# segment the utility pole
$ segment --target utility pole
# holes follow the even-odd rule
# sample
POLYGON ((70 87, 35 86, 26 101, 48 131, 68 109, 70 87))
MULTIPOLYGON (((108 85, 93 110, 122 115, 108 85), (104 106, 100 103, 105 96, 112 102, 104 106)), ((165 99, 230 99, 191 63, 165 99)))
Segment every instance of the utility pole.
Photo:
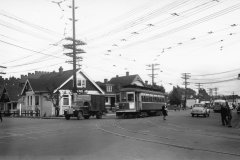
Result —
POLYGON ((200 83, 195 83, 198 85, 196 85, 198 88, 198 97, 200 101, 200 91, 202 84, 200 83))
POLYGON ((159 70, 161 68, 154 68, 159 65, 161 64, 150 64, 148 65, 147 66, 147 67, 151 67, 151 69, 147 69, 147 70, 151 70, 151 74, 147 74, 152 78, 152 85, 155 85, 154 80, 154 78, 157 77, 155 76, 159 74, 155 74, 155 70, 159 70))
POLYGON ((77 45, 85 45, 86 43, 82 41, 78 40, 76 40, 75 23, 76 19, 75 18, 75 8, 76 10, 75 4, 75 0, 72 0, 72 6, 69 8, 72 8, 72 26, 73 30, 72 34, 72 38, 66 38, 64 39, 72 41, 72 44, 66 44, 62 46, 66 49, 70 49, 73 51, 69 53, 63 53, 67 56, 71 57, 72 59, 72 61, 65 61, 68 63, 73 64, 73 87, 72 91, 73 93, 77 93, 77 76, 76 74, 77 70, 77 66, 76 62, 77 60, 82 61, 82 57, 77 57, 77 54, 87 53, 84 50, 76 48, 77 45))
POLYGON ((77 82, 76 71, 76 49, 75 34, 75 0, 72 0, 72 18, 73 16, 72 20, 73 34, 73 93, 76 93, 77 91, 77 84, 76 80, 77 82))
POLYGON ((198 88, 198 95, 201 88, 202 84, 202 83, 195 83, 198 85, 196 85, 198 88))
POLYGON ((232 94, 233 96, 233 104, 235 102, 234 95, 234 90, 232 94))
POLYGON ((218 89, 219 88, 213 88, 215 92, 215 95, 216 99, 217 97, 218 93, 217 95, 218 89))
POLYGON ((184 83, 183 83, 185 87, 185 91, 184 104, 184 108, 186 108, 187 92, 187 85, 188 85, 191 83, 187 81, 190 77, 190 73, 182 73, 182 76, 184 76, 180 78, 184 79, 184 83))
MULTIPOLYGON (((2 68, 6 69, 7 67, 4 66, 0 66, 0 68, 2 68)), ((7 74, 4 72, 0 72, 0 74, 7 74)))

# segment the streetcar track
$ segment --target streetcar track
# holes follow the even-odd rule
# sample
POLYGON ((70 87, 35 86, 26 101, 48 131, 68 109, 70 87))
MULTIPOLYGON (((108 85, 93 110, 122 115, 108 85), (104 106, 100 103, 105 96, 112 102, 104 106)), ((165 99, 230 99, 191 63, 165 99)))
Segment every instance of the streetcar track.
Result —
MULTIPOLYGON (((183 127, 182 128, 180 127, 179 126, 177 127, 182 129, 176 129, 170 128, 166 126, 160 126, 153 122, 149 120, 147 120, 147 122, 156 127, 161 129, 162 127, 172 130, 180 132, 186 132, 190 133, 189 132, 200 135, 204 136, 215 137, 228 139, 240 141, 240 138, 231 137, 220 135, 213 134, 201 133, 199 132, 204 132, 204 130, 194 130, 189 128, 183 127)), ((172 126, 174 126, 173 124, 172 126)))
POLYGON ((154 137, 165 139, 172 140, 177 140, 172 138, 166 137, 165 137, 153 134, 148 133, 141 131, 143 132, 131 130, 120 126, 121 125, 117 125, 116 122, 112 124, 114 125, 114 126, 120 129, 125 130, 129 132, 136 133, 140 134, 147 135, 154 137))
POLYGON ((142 138, 131 136, 124 134, 119 133, 105 129, 98 124, 96 122, 96 128, 101 131, 106 133, 121 137, 129 139, 137 140, 138 141, 147 142, 157 144, 164 145, 172 147, 177 148, 188 150, 195 151, 201 151, 205 152, 221 154, 226 155, 228 155, 240 157, 240 154, 228 152, 219 151, 215 150, 199 148, 188 146, 175 144, 171 143, 163 142, 158 140, 154 140, 143 138, 142 138))

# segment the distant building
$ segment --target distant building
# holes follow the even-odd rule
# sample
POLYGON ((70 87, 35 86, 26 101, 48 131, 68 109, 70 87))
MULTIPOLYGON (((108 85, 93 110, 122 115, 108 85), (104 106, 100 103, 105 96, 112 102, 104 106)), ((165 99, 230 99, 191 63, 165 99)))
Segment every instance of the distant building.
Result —
POLYGON ((22 97, 20 95, 21 91, 21 87, 20 87, 17 85, 5 85, 3 88, 3 89, 0 95, 1 95, 0 98, 0 111, 3 111, 11 113, 11 112, 16 111, 17 111, 17 108, 18 110, 20 104, 18 103, 20 98, 22 97))

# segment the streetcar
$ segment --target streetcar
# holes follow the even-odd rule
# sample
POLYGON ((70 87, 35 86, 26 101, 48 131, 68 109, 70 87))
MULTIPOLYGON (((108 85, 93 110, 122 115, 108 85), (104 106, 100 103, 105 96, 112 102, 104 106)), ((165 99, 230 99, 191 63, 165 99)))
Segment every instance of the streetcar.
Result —
POLYGON ((116 116, 119 118, 128 118, 139 117, 156 116, 160 116, 161 112, 162 106, 166 103, 165 94, 158 89, 151 88, 147 87, 131 85, 124 87, 120 89, 120 96, 119 107, 117 111, 116 112, 116 116))

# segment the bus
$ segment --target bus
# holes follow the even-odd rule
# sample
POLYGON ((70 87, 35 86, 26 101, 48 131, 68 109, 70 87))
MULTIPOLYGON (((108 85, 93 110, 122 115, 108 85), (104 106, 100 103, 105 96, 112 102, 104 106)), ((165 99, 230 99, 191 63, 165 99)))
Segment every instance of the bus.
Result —
POLYGON ((221 105, 225 105, 226 103, 226 101, 221 99, 217 99, 219 100, 214 100, 213 105, 213 111, 216 112, 221 112, 221 105))
POLYGON ((120 117, 124 118, 131 117, 142 117, 153 116, 157 116, 161 115, 161 109, 163 105, 164 105, 166 100, 165 98, 165 94, 158 89, 151 88, 147 87, 138 86, 130 85, 131 86, 126 86, 121 89, 120 92, 120 98, 119 107, 117 111, 116 112, 116 116, 120 118, 120 117))

